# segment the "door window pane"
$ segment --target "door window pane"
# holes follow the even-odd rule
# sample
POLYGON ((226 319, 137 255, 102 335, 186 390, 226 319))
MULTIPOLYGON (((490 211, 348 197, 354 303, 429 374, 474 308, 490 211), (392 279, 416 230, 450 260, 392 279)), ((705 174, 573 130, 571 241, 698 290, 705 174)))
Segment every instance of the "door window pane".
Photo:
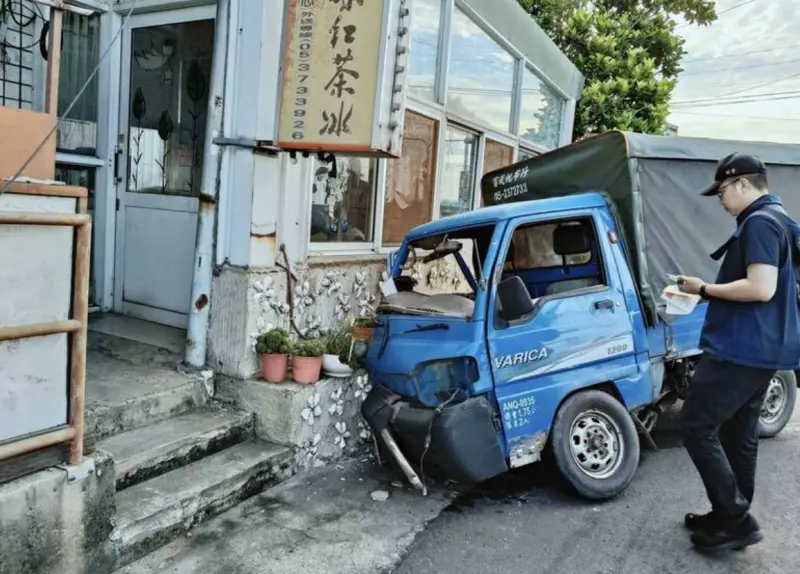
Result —
POLYGON ((515 58, 501 47, 485 32, 456 7, 453 12, 450 57, 448 73, 447 102, 449 110, 463 117, 486 125, 498 131, 506 132, 510 131, 510 124, 514 78, 515 58))
POLYGON ((408 83, 408 90, 409 94, 432 101, 436 98, 434 89, 437 69, 437 60, 439 49, 439 36, 442 7, 442 0, 415 0, 413 7, 413 23, 410 42, 410 61, 408 83))
POLYGON ((373 232, 375 196, 378 163, 377 159, 341 156, 336 155, 337 169, 335 178, 330 176, 331 164, 317 164, 312 185, 311 219, 310 240, 314 242, 372 242, 374 238, 373 232))
POLYGON ((129 130, 129 191, 194 196, 199 192, 214 30, 214 21, 207 20, 133 30, 130 79, 129 130))
POLYGON ((444 157, 444 163, 441 181, 441 195, 439 213, 441 217, 469 211, 473 208, 478 144, 478 136, 459 128, 449 125, 446 131, 443 153, 444 157))
POLYGON ((400 243, 407 232, 414 227, 431 220, 434 194, 436 169, 436 150, 438 138, 438 126, 436 121, 410 111, 405 111, 404 134, 401 158, 388 161, 386 200, 384 211, 383 234, 382 240, 383 244, 395 245, 400 243))
POLYGON ((525 69, 523 76, 521 105, 520 136, 530 142, 551 149, 558 147, 561 133, 566 101, 538 78, 532 71, 525 69))
MULTIPOLYGON (((94 219, 93 214, 95 202, 95 178, 96 172, 95 168, 62 164, 57 163, 55 167, 55 180, 59 181, 71 186, 85 187, 88 191, 87 212, 94 219)), ((90 261, 89 298, 89 305, 97 305, 96 294, 96 288, 95 273, 92 256, 90 261)), ((91 249, 93 255, 95 251, 95 238, 96 226, 92 226, 91 249)))
POLYGON ((62 48, 60 64, 58 99, 58 115, 63 119, 57 133, 57 151, 91 155, 96 155, 98 104, 98 90, 96 75, 73 107, 68 116, 64 117, 64 113, 90 75, 98 62, 99 54, 99 15, 95 14, 89 16, 63 11, 62 48))

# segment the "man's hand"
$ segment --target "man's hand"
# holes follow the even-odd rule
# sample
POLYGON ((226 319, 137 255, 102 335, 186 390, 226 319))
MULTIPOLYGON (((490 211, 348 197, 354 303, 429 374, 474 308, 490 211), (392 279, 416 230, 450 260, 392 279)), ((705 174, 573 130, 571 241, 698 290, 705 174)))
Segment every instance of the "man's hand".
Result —
POLYGON ((696 277, 678 276, 677 285, 681 292, 694 295, 699 295, 701 287, 706 283, 704 281, 696 277))

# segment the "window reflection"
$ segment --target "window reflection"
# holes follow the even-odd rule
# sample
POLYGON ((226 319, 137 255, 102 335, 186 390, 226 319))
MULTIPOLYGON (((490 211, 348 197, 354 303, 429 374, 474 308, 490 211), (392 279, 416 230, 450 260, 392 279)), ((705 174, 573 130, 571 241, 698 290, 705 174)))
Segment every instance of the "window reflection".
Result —
POLYGON ((410 44, 410 59, 408 83, 408 92, 412 95, 429 100, 435 100, 435 84, 439 43, 440 22, 442 9, 442 0, 414 0, 413 11, 413 23, 410 44))
POLYGON ((199 191, 206 118, 214 29, 214 22, 209 20, 135 29, 132 33, 132 46, 130 80, 129 131, 129 191, 181 195, 196 195, 199 191))
POLYGON ((461 213, 473 209, 474 199, 476 163, 478 147, 478 136, 459 128, 449 125, 446 131, 443 151, 444 157, 444 163, 441 184, 440 217, 461 213))
POLYGON ((518 154, 518 161, 524 161, 532 158, 540 154, 536 152, 532 151, 522 148, 520 148, 518 154))
POLYGON ((62 40, 58 96, 58 115, 63 118, 57 133, 57 150, 61 151, 96 156, 98 105, 98 92, 97 75, 92 81, 64 119, 64 113, 92 72, 99 59, 99 15, 95 14, 88 16, 66 11, 63 13, 62 40))
POLYGON ((505 51, 485 32, 459 9, 455 7, 452 22, 452 36, 448 74, 447 101, 449 110, 463 117, 489 126, 496 130, 504 132, 510 131, 510 124, 515 62, 514 57, 505 51))
POLYGON ((566 103, 564 99, 545 84, 531 71, 526 68, 523 74, 520 122, 520 137, 528 141, 552 149, 559 146, 562 124, 566 103))
POLYGON ((378 160, 371 158, 336 156, 336 178, 330 175, 331 168, 329 164, 317 164, 312 183, 312 196, 310 241, 315 242, 373 242, 373 219, 378 160))
POLYGON ((436 168, 436 152, 438 137, 437 121, 406 110, 404 124, 404 133, 401 158, 388 161, 386 196, 383 220, 383 245, 400 244, 404 236, 410 229, 431 220, 434 195, 436 168))

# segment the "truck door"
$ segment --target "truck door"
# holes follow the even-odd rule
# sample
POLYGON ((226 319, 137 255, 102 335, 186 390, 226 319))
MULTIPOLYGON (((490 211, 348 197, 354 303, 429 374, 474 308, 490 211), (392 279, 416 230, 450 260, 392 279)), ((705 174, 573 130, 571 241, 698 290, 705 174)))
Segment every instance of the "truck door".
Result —
POLYGON ((567 216, 555 218, 553 214, 522 218, 509 224, 497 262, 488 309, 487 333, 497 399, 512 467, 537 461, 560 402, 575 389, 634 376, 638 371, 635 354, 633 330, 605 229, 599 215, 587 210, 570 212, 567 216), (498 282, 513 276, 521 277, 534 303, 532 312, 511 324, 503 318, 497 295, 498 282))

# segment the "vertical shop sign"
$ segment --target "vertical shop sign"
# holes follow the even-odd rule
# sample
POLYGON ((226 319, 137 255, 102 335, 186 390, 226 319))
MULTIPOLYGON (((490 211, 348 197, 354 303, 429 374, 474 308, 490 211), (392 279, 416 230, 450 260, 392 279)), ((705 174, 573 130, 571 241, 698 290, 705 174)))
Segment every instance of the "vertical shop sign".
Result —
POLYGON ((380 137, 376 142, 376 125, 389 129, 389 115, 402 115, 402 105, 398 105, 398 99, 404 97, 405 79, 404 66, 398 67, 397 57, 404 55, 397 40, 407 35, 407 29, 398 28, 402 22, 399 9, 397 18, 385 18, 392 7, 398 8, 398 0, 288 0, 286 20, 278 130, 278 146, 285 149, 316 151, 340 151, 365 154, 398 155, 382 147, 380 137), (384 90, 388 71, 391 90, 384 90))

